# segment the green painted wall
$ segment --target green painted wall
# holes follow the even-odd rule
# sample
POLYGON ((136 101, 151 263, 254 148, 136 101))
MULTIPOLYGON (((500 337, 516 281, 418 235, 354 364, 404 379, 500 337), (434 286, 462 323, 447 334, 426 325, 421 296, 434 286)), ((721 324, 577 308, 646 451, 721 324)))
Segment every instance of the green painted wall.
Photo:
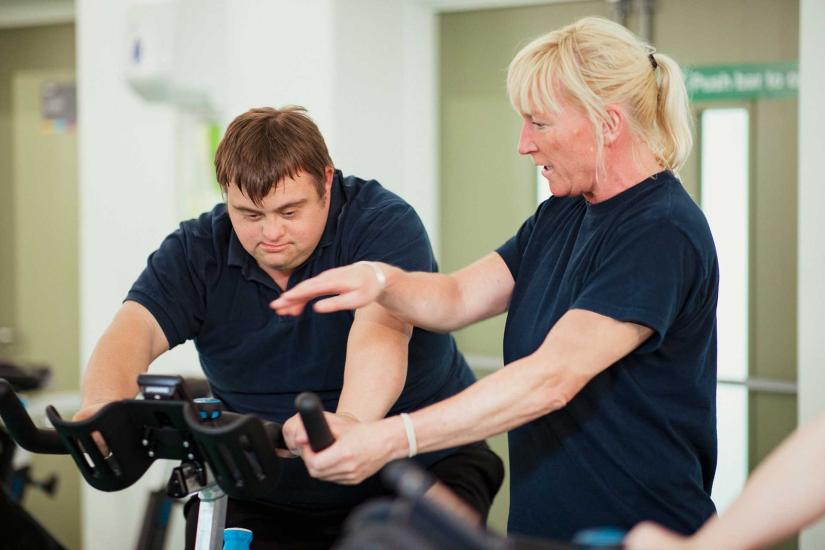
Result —
MULTIPOLYGON (((508 103, 505 86, 506 69, 513 55, 532 38, 587 15, 610 16, 606 2, 594 1, 440 15, 441 189, 441 261, 444 271, 457 269, 485 255, 511 236, 535 208, 535 170, 530 159, 517 155, 519 119, 508 103)), ((751 227, 750 376, 796 380, 796 116, 797 100, 760 100, 744 104, 750 109, 752 128, 751 227)), ((658 0, 654 18, 653 43, 684 65, 772 62, 798 58, 798 0, 658 0)), ((796 397, 753 393, 750 398, 750 463, 754 466, 796 426, 796 397)), ((502 316, 462 331, 456 336, 464 353, 500 357, 504 322, 502 316)), ((699 200, 698 146, 681 175, 688 191, 699 200)), ((501 496, 490 524, 499 529, 505 524, 506 495, 501 496)), ((507 443, 498 438, 495 447, 504 450, 507 443)), ((638 29, 635 17, 629 18, 628 27, 638 29)), ((696 113, 712 104, 695 104, 696 113)), ((781 548, 796 548, 795 540, 781 548)))
MULTIPOLYGON (((76 137, 74 132, 51 135, 45 131, 40 115, 40 87, 44 81, 74 82, 75 38, 73 25, 52 26, 0 31, 0 196, 0 325, 14 327, 16 342, 6 349, 0 349, 0 355, 17 361, 46 364, 53 368, 53 382, 50 389, 64 391, 77 390, 79 376, 78 201, 76 137)), ((69 548, 80 548, 79 501, 79 475, 69 457, 39 457, 33 460, 34 475, 41 478, 54 471, 60 478, 58 491, 53 499, 34 489, 27 494, 25 506, 69 548)))
MULTIPOLYGON (((585 2, 573 4, 446 14, 440 17, 440 115, 441 239, 441 262, 444 272, 458 269, 492 251, 515 233, 520 225, 535 209, 535 169, 531 160, 516 154, 520 119, 511 108, 506 96, 505 79, 507 67, 514 54, 532 38, 587 13, 607 15, 605 2, 585 2)), ((504 318, 500 316, 456 333, 459 344, 466 353, 500 357, 504 318)))

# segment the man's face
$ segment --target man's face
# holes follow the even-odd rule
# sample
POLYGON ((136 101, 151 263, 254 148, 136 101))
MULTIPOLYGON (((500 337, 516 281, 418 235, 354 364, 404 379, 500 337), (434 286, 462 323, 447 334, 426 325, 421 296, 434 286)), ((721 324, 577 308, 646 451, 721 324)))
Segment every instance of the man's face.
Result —
POLYGON ((325 228, 329 209, 329 201, 333 170, 330 166, 325 171, 324 196, 319 196, 312 176, 302 172, 295 178, 287 178, 277 183, 258 206, 232 182, 227 189, 227 210, 234 229, 243 248, 254 257, 260 267, 283 287, 290 274, 310 256, 318 244, 325 228))

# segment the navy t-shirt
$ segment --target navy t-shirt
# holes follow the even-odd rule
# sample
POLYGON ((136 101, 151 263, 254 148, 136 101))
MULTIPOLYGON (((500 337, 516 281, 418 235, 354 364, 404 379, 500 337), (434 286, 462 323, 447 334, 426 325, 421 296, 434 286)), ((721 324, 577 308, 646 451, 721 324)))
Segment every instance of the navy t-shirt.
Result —
POLYGON ((504 364, 534 353, 561 316, 570 309, 582 309, 651 328, 655 333, 641 346, 591 380, 567 406, 509 432, 511 479, 510 533, 569 539, 579 530, 596 526, 612 526, 628 529, 641 520, 654 520, 683 533, 694 532, 715 510, 710 495, 716 464, 716 308, 718 288, 718 266, 714 243, 704 215, 671 172, 662 172, 606 201, 591 205, 582 198, 549 198, 498 251, 516 279, 504 335, 504 364))
MULTIPOLYGON (((309 390, 320 395, 326 409, 334 412, 342 388, 347 340, 354 313, 350 311, 316 314, 309 305, 299 317, 279 316, 267 306, 282 292, 241 245, 234 232, 224 204, 219 204, 211 211, 184 223, 165 239, 125 298, 143 304, 157 319, 171 347, 193 338, 214 395, 230 410, 283 422, 295 413, 294 400, 298 393, 309 390)), ((382 261, 411 271, 438 271, 425 228, 411 206, 376 182, 347 177, 336 171, 331 189, 331 201, 327 224, 315 252, 289 277, 288 288, 323 271, 362 260, 382 261)), ((409 345, 408 370, 403 392, 388 414, 414 410, 451 396, 474 382, 473 376, 452 337, 415 328, 409 345)), ((358 489, 310 479, 301 460, 288 460, 275 502, 336 505, 354 502, 379 489, 375 478, 358 489)), ((450 450, 415 457, 425 466, 447 455, 450 450)))

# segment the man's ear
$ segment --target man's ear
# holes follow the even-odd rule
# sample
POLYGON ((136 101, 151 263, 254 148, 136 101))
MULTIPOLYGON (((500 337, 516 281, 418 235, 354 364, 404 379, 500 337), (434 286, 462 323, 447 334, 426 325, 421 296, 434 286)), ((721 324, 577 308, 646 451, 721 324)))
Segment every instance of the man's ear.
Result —
POLYGON ((324 188, 324 197, 328 197, 330 192, 334 174, 334 168, 331 166, 326 166, 324 173, 325 177, 324 188))
POLYGON ((624 129, 626 122, 623 111, 617 105, 606 105, 607 120, 602 123, 602 130, 605 145, 611 145, 617 141, 624 129))

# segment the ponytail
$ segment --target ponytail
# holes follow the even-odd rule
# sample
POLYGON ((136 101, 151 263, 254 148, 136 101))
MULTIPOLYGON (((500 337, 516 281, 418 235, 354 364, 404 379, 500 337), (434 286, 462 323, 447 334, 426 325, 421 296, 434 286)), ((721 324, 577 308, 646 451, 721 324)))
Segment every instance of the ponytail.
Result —
POLYGON ((691 117, 688 96, 681 69, 673 59, 665 54, 653 54, 657 63, 659 75, 658 84, 658 94, 655 123, 658 129, 659 147, 655 147, 664 166, 676 173, 684 166, 691 149, 693 143, 691 117))

